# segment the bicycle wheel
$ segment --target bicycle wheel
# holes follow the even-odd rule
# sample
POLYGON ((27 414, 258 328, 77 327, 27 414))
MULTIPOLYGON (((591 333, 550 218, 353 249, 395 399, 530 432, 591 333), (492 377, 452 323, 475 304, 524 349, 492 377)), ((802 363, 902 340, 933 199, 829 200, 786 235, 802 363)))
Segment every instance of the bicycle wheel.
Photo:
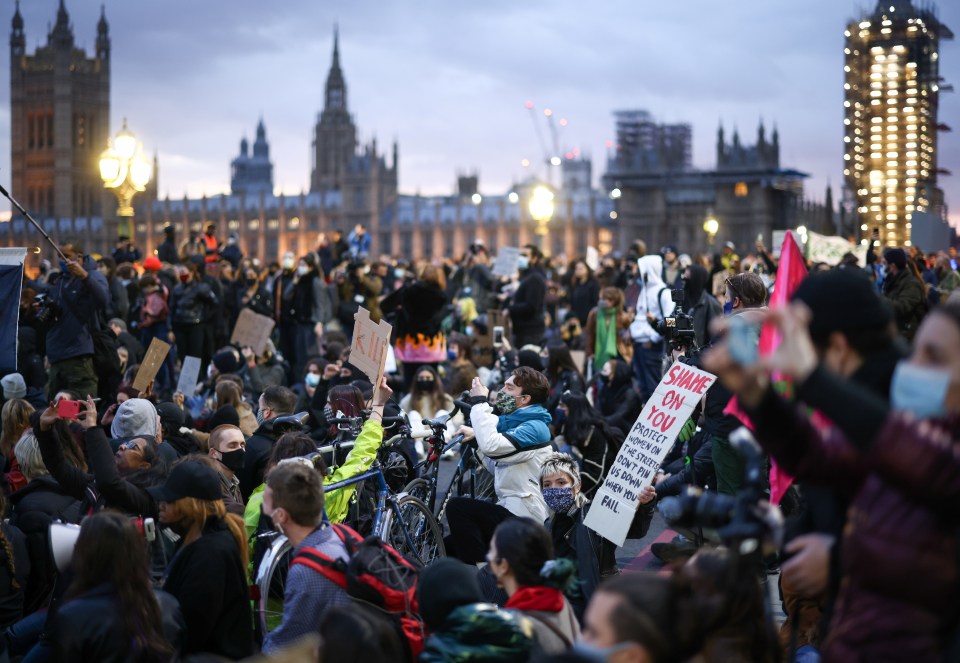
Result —
POLYGON ((445 556, 445 551, 441 529, 433 515, 422 501, 410 495, 401 495, 388 501, 388 510, 383 521, 381 538, 403 555, 425 566, 435 558, 445 556))
POLYGON ((430 508, 431 503, 434 497, 430 484, 426 479, 419 478, 413 480, 404 487, 401 493, 410 495, 418 499, 430 508))
POLYGON ((292 552, 292 548, 284 535, 277 535, 264 556, 257 570, 256 581, 257 593, 255 597, 256 625, 261 638, 276 628, 281 624, 283 615, 283 603, 286 579, 292 552))

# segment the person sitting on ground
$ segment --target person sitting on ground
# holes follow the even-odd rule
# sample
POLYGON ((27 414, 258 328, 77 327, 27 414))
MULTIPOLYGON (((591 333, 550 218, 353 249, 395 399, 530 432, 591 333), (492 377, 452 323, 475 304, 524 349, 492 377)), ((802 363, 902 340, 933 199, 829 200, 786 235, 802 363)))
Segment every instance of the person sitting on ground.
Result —
POLYGON ((524 663, 529 660, 533 644, 533 621, 514 611, 502 609, 492 603, 485 603, 474 568, 452 558, 438 558, 422 571, 417 585, 417 596, 420 613, 429 636, 418 659, 419 663, 444 663, 452 660, 461 663, 524 663))
POLYGON ((574 392, 581 393, 585 392, 585 383, 579 369, 574 362, 568 347, 563 344, 552 343, 548 345, 541 351, 540 355, 544 371, 550 384, 550 395, 545 406, 549 412, 553 413, 562 394, 566 392, 574 392))
POLYGON ((540 523, 547 518, 547 508, 538 489, 539 468, 544 458, 551 453, 549 424, 551 417, 543 405, 549 393, 549 385, 542 372, 522 366, 514 370, 496 397, 496 412, 487 402, 490 391, 475 379, 470 392, 474 405, 471 411, 472 427, 462 426, 458 432, 476 440, 478 450, 483 455, 486 468, 493 474, 497 504, 469 498, 451 498, 447 510, 450 533, 446 540, 448 553, 468 563, 483 562, 494 529, 501 522, 512 516, 529 517, 540 523))
POLYGON ((208 653, 234 660, 252 655, 254 651, 251 608, 246 573, 247 552, 242 521, 239 517, 228 513, 221 497, 220 481, 215 471, 188 456, 175 465, 163 485, 150 488, 150 492, 159 504, 159 521, 181 536, 180 546, 168 569, 163 589, 179 601, 187 627, 183 655, 208 653))
MULTIPOLYGON (((314 468, 297 462, 282 462, 268 473, 263 499, 263 511, 271 520, 275 528, 286 536, 293 550, 291 560, 305 550, 311 553, 315 551, 333 560, 348 561, 348 553, 342 540, 323 519, 324 503, 323 480, 314 468)), ((269 654, 290 645, 303 635, 317 631, 317 616, 329 607, 350 604, 352 600, 343 588, 317 571, 304 564, 291 564, 284 588, 282 624, 267 634, 263 646, 263 651, 269 654)))
POLYGON ((497 527, 491 541, 487 560, 499 586, 503 588, 509 597, 505 607, 517 611, 533 621, 539 650, 547 655, 569 650, 580 637, 580 629, 574 611, 562 592, 572 591, 575 584, 575 565, 567 559, 555 560, 551 536, 542 525, 527 518, 508 518, 497 527))
POLYGON ((596 409, 591 406, 584 393, 566 392, 561 396, 554 418, 554 429, 557 435, 554 441, 561 449, 572 448, 571 452, 579 457, 582 463, 581 474, 583 481, 583 492, 586 498, 592 499, 595 492, 605 478, 625 438, 624 432, 610 424, 596 409))
POLYGON ((148 572, 148 562, 144 540, 130 519, 114 512, 101 512, 85 518, 75 544, 71 566, 72 580, 62 603, 52 617, 48 637, 38 647, 52 651, 54 661, 118 661, 133 660, 151 663, 164 663, 175 659, 179 651, 185 624, 176 600, 165 592, 153 590, 148 572))
POLYGON ((0 415, 0 425, 3 429, 0 433, 0 451, 5 475, 10 491, 16 491, 26 486, 27 480, 20 471, 14 452, 14 447, 24 432, 31 428, 30 418, 35 410, 31 404, 21 399, 12 399, 4 403, 0 415))
POLYGON ((472 380, 478 376, 478 369, 471 357, 472 344, 469 336, 459 333, 451 333, 448 337, 448 358, 449 366, 447 376, 447 393, 453 397, 458 398, 462 392, 469 390, 472 380))
POLYGON ((222 424, 212 430, 208 442, 208 455, 219 464, 217 469, 221 487, 221 494, 228 512, 242 516, 244 512, 244 503, 240 494, 239 481, 236 474, 243 466, 245 454, 246 442, 240 427, 229 424, 222 424))
POLYGON ((620 359, 613 359, 604 364, 598 377, 597 394, 594 400, 599 410, 609 425, 626 432, 632 428, 643 407, 643 402, 632 384, 632 375, 630 366, 620 359))
POLYGON ((259 397, 257 419, 259 426, 254 434, 247 441, 247 450, 242 471, 238 473, 242 498, 247 499, 254 488, 262 483, 266 464, 270 454, 270 450, 279 435, 273 431, 273 422, 278 417, 292 414, 297 401, 296 393, 286 387, 277 386, 266 389, 259 397))

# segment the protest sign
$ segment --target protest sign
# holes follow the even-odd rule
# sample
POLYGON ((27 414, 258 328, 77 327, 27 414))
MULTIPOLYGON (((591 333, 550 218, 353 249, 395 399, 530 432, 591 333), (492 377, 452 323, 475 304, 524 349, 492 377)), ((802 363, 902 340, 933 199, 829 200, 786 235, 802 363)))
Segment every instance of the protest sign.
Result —
POLYGON ((594 497, 585 521, 587 526, 605 538, 622 546, 639 504, 639 500, 644 488, 651 485, 653 478, 696 405, 715 381, 715 376, 699 369, 676 362, 669 369, 647 402, 626 438, 606 478, 594 497))
POLYGON ((497 276, 501 276, 512 277, 518 270, 518 262, 520 254, 520 249, 515 247, 501 247, 498 251, 492 270, 493 274, 497 276))
POLYGON ((772 233, 771 253, 774 257, 779 258, 786 235, 788 231, 782 230, 774 230, 772 233))
POLYGON ((588 246, 586 250, 585 262, 590 269, 595 272, 599 270, 600 266, 600 255, 598 250, 592 246, 588 246))
POLYGON ((258 314, 248 308, 244 308, 240 312, 231 337, 230 342, 240 347, 249 346, 257 356, 262 354, 270 337, 275 323, 272 318, 258 314))
POLYGON ((812 263, 820 262, 832 266, 839 264, 846 253, 857 251, 855 245, 843 237, 822 235, 808 230, 805 251, 805 257, 812 263))
POLYGON ((28 250, 24 248, 0 248, 0 375, 17 372, 17 346, 21 291, 21 285, 23 281, 25 256, 28 250))
POLYGON ((389 323, 382 320, 378 323, 373 323, 370 318, 370 312, 361 306, 354 316, 355 323, 349 361, 369 378, 375 389, 384 373, 392 327, 389 323))
POLYGON ((183 394, 187 397, 192 396, 199 381, 199 376, 201 365, 201 358, 190 356, 186 356, 183 361, 177 386, 177 391, 183 394))
POLYGON ((136 375, 132 386, 138 391, 142 392, 146 390, 150 383, 155 378, 167 355, 171 346, 167 343, 157 338, 153 338, 136 375))

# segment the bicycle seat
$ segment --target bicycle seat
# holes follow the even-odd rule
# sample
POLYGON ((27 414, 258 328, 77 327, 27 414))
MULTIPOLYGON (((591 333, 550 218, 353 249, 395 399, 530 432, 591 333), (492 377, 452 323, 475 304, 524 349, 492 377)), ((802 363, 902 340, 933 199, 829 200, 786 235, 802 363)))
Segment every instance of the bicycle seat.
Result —
POLYGON ((274 419, 272 427, 273 432, 278 433, 297 431, 304 431, 310 416, 308 411, 305 411, 294 414, 281 416, 274 419))

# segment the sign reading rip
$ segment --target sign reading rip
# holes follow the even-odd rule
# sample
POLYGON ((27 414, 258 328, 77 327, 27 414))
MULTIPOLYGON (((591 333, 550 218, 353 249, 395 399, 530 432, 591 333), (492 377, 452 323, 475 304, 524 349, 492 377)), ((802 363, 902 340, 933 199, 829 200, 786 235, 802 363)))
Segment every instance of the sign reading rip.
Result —
POLYGON ((388 352, 387 352, 393 327, 388 323, 382 320, 378 323, 373 323, 370 318, 370 312, 361 306, 354 316, 355 323, 349 361, 366 375, 374 386, 378 385, 383 375, 388 352))
POLYGON ((653 478, 696 405, 714 382, 715 376, 699 369, 676 362, 671 366, 647 402, 626 438, 607 476, 595 496, 584 523, 603 537, 622 546, 639 504, 640 497, 644 489, 652 484, 653 478))

